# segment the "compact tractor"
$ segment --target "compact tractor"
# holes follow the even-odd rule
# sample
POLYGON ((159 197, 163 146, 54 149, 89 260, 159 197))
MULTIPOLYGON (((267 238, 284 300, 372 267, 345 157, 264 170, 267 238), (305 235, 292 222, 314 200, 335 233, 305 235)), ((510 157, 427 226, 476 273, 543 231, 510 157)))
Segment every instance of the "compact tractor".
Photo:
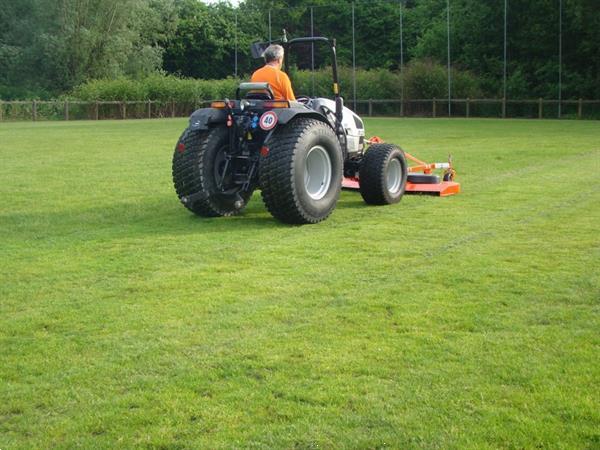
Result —
POLYGON ((450 163, 427 164, 407 154, 399 147, 376 138, 366 140, 363 120, 344 105, 340 95, 335 41, 322 37, 304 37, 287 40, 284 32, 283 40, 252 44, 252 53, 257 59, 271 42, 283 45, 286 54, 297 45, 322 43, 329 46, 332 59, 333 85, 333 99, 299 96, 296 101, 277 101, 267 83, 240 83, 235 100, 212 101, 211 107, 197 110, 190 117, 189 125, 179 139, 174 152, 172 170, 175 189, 182 204, 197 215, 211 217, 235 215, 243 211, 256 188, 260 189, 264 203, 271 214, 280 221, 293 224, 317 223, 327 218, 336 206, 342 186, 359 190, 365 202, 372 205, 385 205, 399 202, 406 191, 427 192, 447 195, 458 191, 458 184, 453 182, 454 172, 450 163), (439 168, 445 169, 444 182, 430 172, 439 168), (416 167, 408 167, 407 156, 419 163, 416 167), (416 170, 422 173, 408 174, 416 170))

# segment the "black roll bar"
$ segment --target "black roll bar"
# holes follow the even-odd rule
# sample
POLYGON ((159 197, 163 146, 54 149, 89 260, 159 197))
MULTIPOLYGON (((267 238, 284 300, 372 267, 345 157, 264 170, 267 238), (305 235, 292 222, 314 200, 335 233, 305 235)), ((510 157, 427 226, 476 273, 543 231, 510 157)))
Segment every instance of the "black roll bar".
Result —
MULTIPOLYGON (((278 42, 283 46, 286 53, 291 46, 298 44, 315 43, 319 43, 319 42, 328 44, 330 47, 332 61, 333 91, 336 107, 335 115, 336 119, 336 132, 341 135, 344 135, 342 128, 343 106, 342 100, 340 95, 337 58, 336 45, 336 40, 320 36, 314 37, 305 37, 295 38, 288 41, 285 37, 285 29, 284 31, 284 39, 278 42)), ((289 58, 285 58, 285 69, 289 74, 289 66, 288 64, 289 58)))

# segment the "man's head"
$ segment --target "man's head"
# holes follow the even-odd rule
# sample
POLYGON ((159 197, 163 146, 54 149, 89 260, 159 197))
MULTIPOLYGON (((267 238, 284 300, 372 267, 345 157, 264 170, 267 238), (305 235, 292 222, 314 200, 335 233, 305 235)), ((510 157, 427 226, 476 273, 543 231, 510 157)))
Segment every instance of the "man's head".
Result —
POLYGON ((266 64, 277 65, 280 69, 283 63, 284 54, 284 50, 282 46, 275 44, 271 44, 264 52, 263 54, 266 64))

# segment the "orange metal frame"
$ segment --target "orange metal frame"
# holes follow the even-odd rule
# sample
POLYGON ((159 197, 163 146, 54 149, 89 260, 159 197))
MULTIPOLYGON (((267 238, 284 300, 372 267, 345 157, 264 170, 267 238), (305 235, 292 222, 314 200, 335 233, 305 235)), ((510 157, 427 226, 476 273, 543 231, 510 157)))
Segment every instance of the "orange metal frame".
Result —
MULTIPOLYGON (((454 178, 456 173, 452 165, 452 160, 450 155, 447 163, 428 163, 421 160, 406 151, 404 156, 409 160, 416 164, 407 168, 409 173, 419 173, 430 174, 437 169, 444 169, 444 176, 451 181, 443 181, 437 184, 421 184, 406 182, 405 194, 421 194, 439 196, 448 196, 460 193, 460 184, 454 181, 454 178)), ((349 189, 359 189, 360 179, 354 178, 344 178, 342 187, 349 189)), ((367 141, 368 144, 383 143, 384 141, 376 136, 367 141)))

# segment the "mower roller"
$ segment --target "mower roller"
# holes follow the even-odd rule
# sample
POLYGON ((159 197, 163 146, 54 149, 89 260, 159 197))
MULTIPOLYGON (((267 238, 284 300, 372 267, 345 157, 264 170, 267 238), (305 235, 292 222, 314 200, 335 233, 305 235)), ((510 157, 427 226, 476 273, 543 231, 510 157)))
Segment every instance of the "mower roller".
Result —
POLYGON ((185 207, 199 216, 212 217, 237 215, 244 210, 255 189, 260 189, 263 200, 269 212, 280 221, 293 224, 317 223, 327 218, 336 206, 342 187, 357 188, 366 204, 381 205, 399 203, 404 193, 433 193, 446 196, 459 191, 459 185, 453 182, 454 174, 451 162, 427 164, 404 152, 399 146, 376 139, 366 140, 363 120, 343 104, 339 89, 335 38, 305 37, 288 40, 285 31, 281 40, 252 44, 251 50, 254 57, 259 58, 270 43, 282 44, 287 55, 296 45, 325 44, 330 48, 333 80, 333 99, 298 96, 297 101, 277 100, 268 83, 240 83, 235 100, 212 101, 211 107, 196 110, 176 144, 172 164, 173 182, 178 198, 185 207), (435 169, 445 169, 444 182, 431 173, 435 169), (409 167, 407 159, 417 164, 409 167))

